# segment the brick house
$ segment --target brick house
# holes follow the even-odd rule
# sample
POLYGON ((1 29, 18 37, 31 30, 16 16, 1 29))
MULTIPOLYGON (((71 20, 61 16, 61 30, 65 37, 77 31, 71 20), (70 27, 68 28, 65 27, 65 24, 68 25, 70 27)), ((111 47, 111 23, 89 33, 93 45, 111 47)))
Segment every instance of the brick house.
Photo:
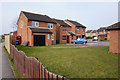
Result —
POLYGON ((56 30, 57 28, 56 37, 57 43, 62 44, 71 43, 71 38, 72 36, 69 32, 71 31, 71 27, 73 26, 71 26, 64 21, 65 20, 53 19, 57 24, 56 30))
POLYGON ((98 40, 106 40, 104 39, 109 40, 109 31, 106 30, 106 27, 102 27, 97 30, 97 34, 98 40))
POLYGON ((45 15, 38 14, 22 11, 21 11, 17 24, 17 36, 21 37, 21 41, 28 41, 28 46, 45 46, 49 45, 56 44, 56 22, 53 21, 49 16, 45 15))
POLYGON ((97 37, 97 30, 87 30, 86 33, 86 37, 87 39, 91 39, 95 37, 97 37))
POLYGON ((108 31, 110 31, 110 35, 109 46, 109 51, 113 53, 120 53, 120 22, 118 22, 108 27, 107 28, 108 31))
POLYGON ((85 33, 86 27, 76 21, 70 20, 66 19, 68 20, 63 20, 70 25, 71 27, 72 25, 71 29, 72 30, 68 32, 71 34, 72 34, 72 40, 76 40, 78 38, 85 38, 85 33))

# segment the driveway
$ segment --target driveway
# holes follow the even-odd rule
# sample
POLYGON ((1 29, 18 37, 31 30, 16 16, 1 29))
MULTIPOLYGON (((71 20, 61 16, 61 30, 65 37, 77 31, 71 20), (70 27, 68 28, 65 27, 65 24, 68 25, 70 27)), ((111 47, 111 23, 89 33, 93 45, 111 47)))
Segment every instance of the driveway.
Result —
MULTIPOLYGON (((0 73, 1 71, 0 78, 15 78, 14 77, 14 76, 11 66, 9 59, 8 61, 8 56, 6 56, 6 55, 3 48, 1 47, 5 44, 1 43, 0 44, 0 60, 1 58, 0 63, 0 73)), ((4 80, 5 79, 3 79, 3 80, 4 80)))

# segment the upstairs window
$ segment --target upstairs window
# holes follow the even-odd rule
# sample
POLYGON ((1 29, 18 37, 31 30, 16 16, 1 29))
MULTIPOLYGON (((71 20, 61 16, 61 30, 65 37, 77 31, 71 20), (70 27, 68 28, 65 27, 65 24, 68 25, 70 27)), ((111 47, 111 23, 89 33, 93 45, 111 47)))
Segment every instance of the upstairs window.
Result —
POLYGON ((105 34, 106 33, 104 29, 103 33, 105 34))
POLYGON ((48 28, 53 29, 53 24, 48 23, 48 28))
POLYGON ((77 31, 81 30, 80 29, 80 27, 77 27, 77 31))
POLYGON ((34 22, 33 20, 32 25, 32 26, 39 27, 39 22, 34 22))
POLYGON ((84 32, 84 28, 82 28, 82 32, 84 32))
POLYGON ((63 31, 66 31, 66 27, 63 27, 63 31))

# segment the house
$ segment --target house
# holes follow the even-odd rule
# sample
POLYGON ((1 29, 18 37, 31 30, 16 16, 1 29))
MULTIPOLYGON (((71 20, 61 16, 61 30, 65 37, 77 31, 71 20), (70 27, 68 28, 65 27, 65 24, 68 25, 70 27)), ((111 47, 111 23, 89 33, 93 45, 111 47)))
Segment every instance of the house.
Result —
POLYGON ((22 11, 21 11, 17 24, 17 38, 18 36, 22 43, 24 41, 28 41, 28 46, 45 46, 49 45, 56 44, 56 22, 53 21, 49 16, 45 15, 38 14, 22 11))
POLYGON ((86 37, 87 39, 91 39, 95 37, 97 37, 97 30, 87 30, 86 33, 86 37))
POLYGON ((69 32, 71 31, 71 27, 73 27, 68 24, 63 20, 55 19, 53 19, 57 24, 56 30, 57 28, 56 35, 56 39, 57 43, 62 44, 71 43, 71 38, 72 36, 69 32))
POLYGON ((107 29, 110 33, 109 48, 109 51, 113 53, 120 53, 120 22, 118 22, 114 24, 109 26, 108 28, 107 26, 107 29))
POLYGON ((64 20, 66 23, 72 26, 71 29, 72 30, 68 32, 71 34, 72 38, 72 40, 76 40, 78 38, 85 38, 85 33, 86 27, 85 26, 81 24, 76 21, 70 20, 66 19, 68 20, 64 20))
POLYGON ((106 27, 101 27, 97 30, 97 34, 98 40, 103 40, 107 39, 107 32, 106 27))

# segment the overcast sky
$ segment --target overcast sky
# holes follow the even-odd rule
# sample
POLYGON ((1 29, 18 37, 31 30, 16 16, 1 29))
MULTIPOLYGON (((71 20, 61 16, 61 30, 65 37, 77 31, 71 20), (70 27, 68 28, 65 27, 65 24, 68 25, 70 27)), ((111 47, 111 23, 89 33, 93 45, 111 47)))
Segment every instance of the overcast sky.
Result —
POLYGON ((116 2, 57 2, 38 2, 16 2, 18 3, 12 2, 5 2, 1 4, 2 12, 2 32, 3 34, 8 33, 14 30, 11 27, 11 26, 19 16, 20 13, 23 9, 23 11, 27 11, 41 14, 46 15, 47 15, 52 18, 63 19, 63 20, 66 19, 75 20, 84 25, 87 27, 87 30, 92 29, 98 29, 100 27, 106 27, 112 24, 117 22, 118 20, 118 3, 116 2))

